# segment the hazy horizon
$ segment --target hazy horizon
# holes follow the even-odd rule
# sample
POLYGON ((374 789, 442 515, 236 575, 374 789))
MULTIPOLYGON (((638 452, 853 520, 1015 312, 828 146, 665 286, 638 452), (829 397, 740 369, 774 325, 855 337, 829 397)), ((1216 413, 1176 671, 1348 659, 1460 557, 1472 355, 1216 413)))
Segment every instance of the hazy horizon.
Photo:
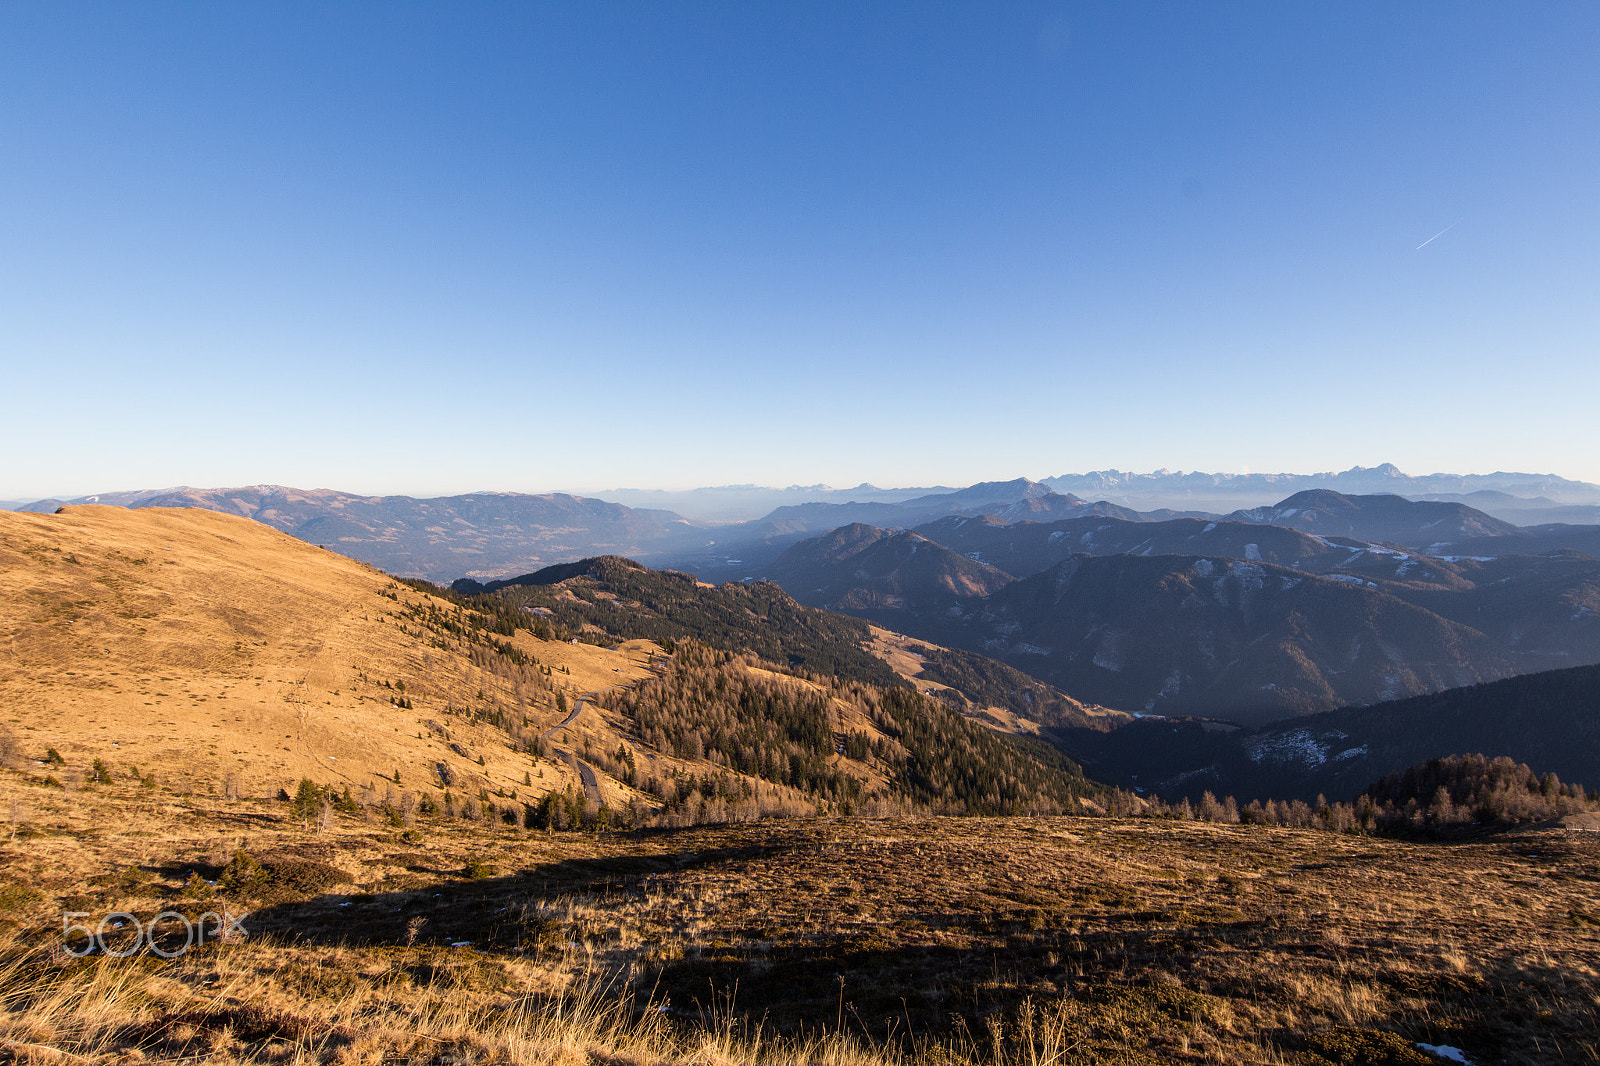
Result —
MULTIPOLYGON (((482 486, 434 491, 397 489, 373 491, 351 485, 329 484, 293 484, 275 480, 210 484, 128 485, 69 492, 21 493, 0 494, 0 502, 25 503, 48 499, 80 499, 91 495, 188 489, 203 490, 232 489, 268 485, 305 491, 333 490, 364 496, 405 496, 419 499, 493 493, 540 495, 556 493, 593 497, 624 493, 679 495, 700 492, 839 492, 867 488, 883 492, 926 491, 931 492, 952 491, 980 483, 1002 483, 1022 478, 1039 483, 1054 478, 1095 475, 1113 472, 1134 477, 1173 476, 1199 476, 1225 478, 1278 477, 1294 478, 1330 476, 1373 470, 1387 464, 1355 465, 1339 469, 1291 471, 1279 470, 1206 471, 1197 468, 1159 467, 1152 470, 1135 470, 1123 467, 1058 471, 1054 473, 982 477, 973 482, 931 481, 915 484, 886 484, 863 479, 841 484, 817 481, 782 484, 748 482, 658 487, 631 485, 511 488, 482 486)), ((1516 471, 1505 469, 1486 471, 1412 471, 1391 463, 1406 477, 1484 477, 1499 474, 1522 474, 1588 483, 1555 471, 1516 471)))

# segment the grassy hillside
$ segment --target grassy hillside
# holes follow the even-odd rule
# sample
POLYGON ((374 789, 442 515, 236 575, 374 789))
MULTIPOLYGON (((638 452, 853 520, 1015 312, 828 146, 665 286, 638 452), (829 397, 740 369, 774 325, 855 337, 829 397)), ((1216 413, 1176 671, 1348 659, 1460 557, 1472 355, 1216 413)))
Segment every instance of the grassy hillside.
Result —
MULTIPOLYGON (((1139 809, 1129 796, 1099 792, 1063 760, 984 730, 910 687, 821 674, 679 634, 664 646, 597 629, 613 610, 661 625, 664 613, 602 605, 606 590, 586 571, 537 587, 574 613, 544 616, 501 598, 439 597, 245 520, 201 511, 78 509, 58 515, 0 515, 0 813, 0 1057, 16 1062, 614 1063, 641 1066, 1030 1066, 1160 1062, 1429 1063, 1417 1042, 1461 1047, 1475 1060, 1524 1064, 1596 1053, 1600 903, 1591 837, 1551 831, 1444 846, 1325 832, 1106 817, 936 818, 929 811, 1139 809), (590 626, 594 644, 539 639, 511 619, 590 626), (227 912, 244 931, 187 942, 182 923, 227 912), (63 928, 63 917, 104 932, 100 950, 63 928), (853 817, 738 820, 819 810, 853 817), (155 953, 138 939, 158 915, 155 953)), ((731 598, 702 622, 712 634, 747 604, 731 598)))
POLYGON ((0 515, 0 576, 10 589, 0 619, 11 652, 0 680, 0 755, 33 760, 56 788, 120 778, 141 780, 155 792, 288 796, 306 779, 329 801, 396 811, 405 821, 489 817, 535 825, 701 821, 879 806, 986 812, 1064 809, 1104 792, 1053 751, 1019 749, 916 693, 854 637, 870 638, 863 623, 802 608, 771 585, 705 590, 683 575, 658 574, 613 558, 586 563, 580 579, 511 587, 468 599, 433 595, 424 583, 405 584, 254 523, 202 510, 90 508, 53 515, 0 515), (688 685, 698 694, 663 717, 657 693, 688 685), (780 704, 790 716, 778 736, 766 732, 780 704), (598 643, 538 637, 566 637, 571 627, 598 643), (645 683, 633 696, 606 695, 645 683), (546 618, 531 601, 552 603, 546 618))
MULTIPOLYGON (((575 673, 546 676, 533 658, 536 641, 508 641, 466 624, 456 634, 424 636, 413 614, 425 599, 379 572, 247 520, 201 510, 72 507, 57 515, 0 513, 0 641, 0 717, 22 756, 37 760, 53 748, 65 762, 53 775, 83 778, 99 758, 118 776, 154 773, 177 789, 212 788, 271 795, 305 777, 357 790, 438 786, 437 766, 489 790, 521 787, 527 760, 512 761, 504 730, 486 728, 487 719, 511 720, 532 730, 560 721, 555 690, 645 676, 643 654, 616 654, 601 667, 590 650, 558 650, 538 661, 575 673), (456 753, 425 721, 446 722, 471 759, 456 753)), ((553 784, 568 772, 547 761, 542 769, 553 784)))

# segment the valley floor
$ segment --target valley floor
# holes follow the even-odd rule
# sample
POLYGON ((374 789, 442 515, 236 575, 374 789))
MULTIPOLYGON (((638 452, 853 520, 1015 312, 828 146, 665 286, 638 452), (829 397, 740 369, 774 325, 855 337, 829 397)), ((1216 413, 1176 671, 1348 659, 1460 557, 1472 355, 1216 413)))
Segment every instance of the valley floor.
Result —
MULTIPOLYGON (((13 820, 0 834, 0 904, 8 930, 0 954, 0 1061, 804 1063, 1049 1064, 1057 1062, 1429 1062, 1415 1044, 1451 1045, 1477 1064, 1596 1061, 1600 1048, 1600 835, 1551 829, 1451 843, 1417 843, 1258 827, 1096 818, 789 821, 593 836, 433 818, 395 826, 376 814, 333 814, 324 827, 291 818, 288 803, 170 795, 119 783, 66 792, 6 771, 0 798, 13 820), (112 911, 145 921, 160 910, 241 913, 247 934, 177 954, 74 958, 62 946, 63 911, 92 926, 112 911)), ((113 951, 130 942, 108 926, 113 951)))

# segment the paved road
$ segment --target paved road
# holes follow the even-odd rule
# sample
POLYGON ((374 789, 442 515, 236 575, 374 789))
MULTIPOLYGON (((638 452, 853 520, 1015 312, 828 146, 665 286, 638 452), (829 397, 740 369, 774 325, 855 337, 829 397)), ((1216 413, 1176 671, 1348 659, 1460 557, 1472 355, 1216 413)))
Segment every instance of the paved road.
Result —
POLYGON ((567 758, 569 762, 578 772, 587 798, 598 806, 603 802, 596 772, 588 763, 569 754, 567 758))
MULTIPOLYGON (((564 755, 567 762, 579 775, 586 797, 597 805, 603 803, 596 772, 589 764, 567 751, 564 755)), ((588 697, 580 697, 564 721, 541 733, 540 742, 547 741, 553 734, 574 724, 582 712, 588 697)))
POLYGON ((567 717, 560 723, 543 732, 540 738, 541 742, 545 741, 556 732, 568 727, 574 723, 581 713, 586 702, 586 698, 579 698, 567 717))

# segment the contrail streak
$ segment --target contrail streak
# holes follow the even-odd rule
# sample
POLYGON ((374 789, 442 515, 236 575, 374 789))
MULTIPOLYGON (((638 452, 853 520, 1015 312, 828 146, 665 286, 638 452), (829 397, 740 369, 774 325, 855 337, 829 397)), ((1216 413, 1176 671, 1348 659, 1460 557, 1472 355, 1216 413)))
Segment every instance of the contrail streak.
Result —
POLYGON ((1459 218, 1457 221, 1452 223, 1421 244, 1417 246, 1416 250, 1419 250, 1453 228, 1459 222, 1459 218))

